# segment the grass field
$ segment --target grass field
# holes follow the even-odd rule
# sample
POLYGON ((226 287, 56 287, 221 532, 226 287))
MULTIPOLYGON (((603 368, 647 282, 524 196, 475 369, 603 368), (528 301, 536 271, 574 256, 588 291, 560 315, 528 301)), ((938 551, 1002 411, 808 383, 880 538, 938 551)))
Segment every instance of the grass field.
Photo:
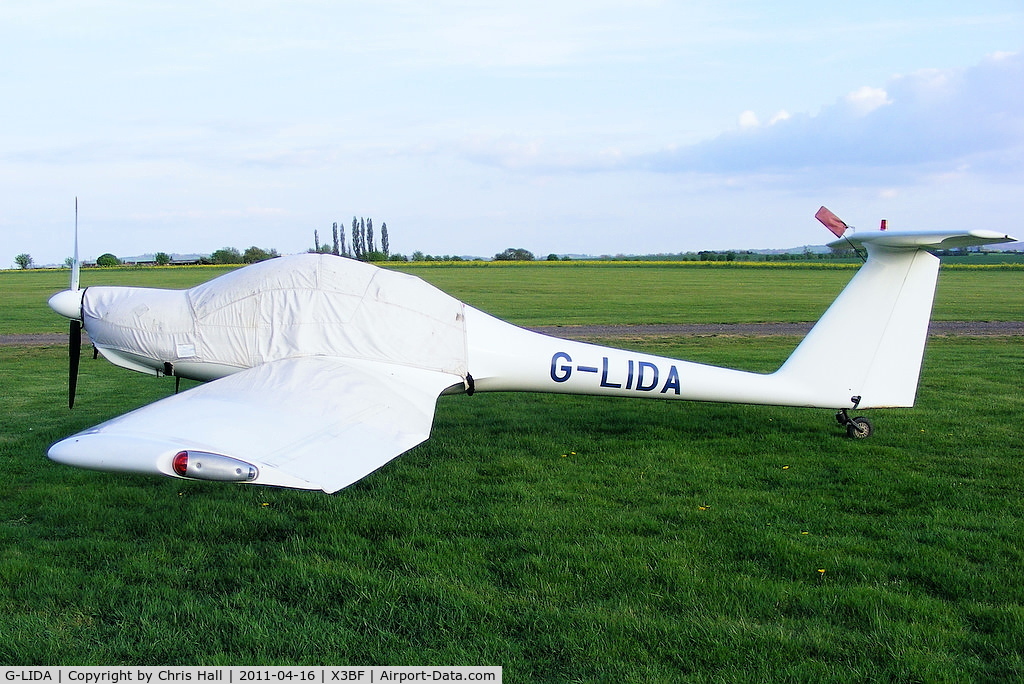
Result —
MULTIPOLYGON (((527 265, 433 265, 407 264, 395 268, 419 276, 471 305, 520 325, 794 322, 816 320, 855 273, 856 268, 765 264, 746 267, 692 263, 662 264, 560 262, 539 262, 527 265)), ((952 267, 941 270, 933 316, 936 320, 1024 320, 1024 269, 952 267)), ((46 297, 68 286, 69 271, 0 271, 0 308, 0 335, 21 332, 57 332, 66 329, 66 323, 45 306, 46 297)), ((82 285, 126 285, 179 288, 192 286, 230 270, 223 267, 179 267, 83 270, 82 285)))
MULTIPOLYGON (((441 398, 431 440, 335 496, 79 471, 48 462, 44 450, 56 439, 173 392, 173 382, 126 372, 101 361, 83 361, 76 410, 66 410, 64 348, 0 348, 0 461, 8 477, 0 508, 0 662, 6 664, 500 664, 509 681, 1006 681, 1024 677, 1024 521, 1021 417, 1024 413, 1024 345, 1020 338, 934 338, 929 345, 916 409, 872 412, 878 434, 867 442, 846 440, 828 411, 538 395, 483 395, 441 398)), ((471 283, 462 269, 425 269, 416 272, 481 306, 526 323, 554 324, 567 312, 582 311, 579 322, 604 322, 592 301, 623 276, 594 269, 581 284, 571 269, 513 271, 471 283), (535 289, 525 312, 516 277, 535 289)), ((755 299, 723 270, 705 270, 684 298, 659 289, 644 293, 631 311, 622 295, 621 316, 660 311, 665 296, 679 303, 719 298, 728 316, 771 320, 758 303, 787 300, 796 280, 764 280, 755 299)), ((789 338, 681 338, 642 341, 646 351, 757 370, 774 369, 797 342, 789 338)), ((943 271, 940 293, 952 318, 978 319, 949 292, 952 272, 957 294, 986 302, 985 319, 1021 319, 1020 272, 943 271)), ((807 321, 840 289, 849 271, 810 271, 822 301, 802 303, 788 314, 807 321)), ((26 292, 10 300, 4 275, 5 311, 22 326, 6 332, 35 332, 34 315, 22 315, 11 302, 40 300, 26 292)), ((632 283, 661 280, 640 267, 627 273, 632 283)))

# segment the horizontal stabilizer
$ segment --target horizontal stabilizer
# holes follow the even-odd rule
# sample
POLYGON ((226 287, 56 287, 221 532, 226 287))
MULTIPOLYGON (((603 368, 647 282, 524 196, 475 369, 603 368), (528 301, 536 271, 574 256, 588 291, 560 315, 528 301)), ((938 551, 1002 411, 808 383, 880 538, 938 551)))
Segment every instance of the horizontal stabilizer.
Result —
POLYGON ((924 231, 920 232, 870 231, 847 235, 844 239, 831 242, 828 247, 841 249, 852 243, 865 246, 875 245, 893 248, 904 248, 934 250, 941 250, 1010 242, 1015 242, 1015 238, 1000 232, 985 230, 969 230, 967 231, 924 231))

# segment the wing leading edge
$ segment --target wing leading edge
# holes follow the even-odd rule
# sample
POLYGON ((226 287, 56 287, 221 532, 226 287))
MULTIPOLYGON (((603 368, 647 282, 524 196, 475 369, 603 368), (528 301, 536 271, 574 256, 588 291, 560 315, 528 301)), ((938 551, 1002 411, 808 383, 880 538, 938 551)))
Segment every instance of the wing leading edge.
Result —
POLYGON ((175 457, 183 452, 193 452, 256 467, 249 477, 239 478, 255 483, 334 492, 357 481, 429 437, 437 398, 444 389, 463 382, 461 376, 387 363, 320 357, 299 357, 267 363, 174 395, 62 440, 51 447, 48 456, 55 461, 88 468, 176 476, 175 457))

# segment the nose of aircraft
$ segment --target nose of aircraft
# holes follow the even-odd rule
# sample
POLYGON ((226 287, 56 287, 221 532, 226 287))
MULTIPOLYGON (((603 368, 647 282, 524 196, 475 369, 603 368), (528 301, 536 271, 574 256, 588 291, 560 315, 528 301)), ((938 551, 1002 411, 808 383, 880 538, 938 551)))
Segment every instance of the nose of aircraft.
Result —
POLYGON ((49 305, 55 312, 72 320, 82 320, 82 303, 84 290, 66 290, 53 295, 48 301, 49 305))

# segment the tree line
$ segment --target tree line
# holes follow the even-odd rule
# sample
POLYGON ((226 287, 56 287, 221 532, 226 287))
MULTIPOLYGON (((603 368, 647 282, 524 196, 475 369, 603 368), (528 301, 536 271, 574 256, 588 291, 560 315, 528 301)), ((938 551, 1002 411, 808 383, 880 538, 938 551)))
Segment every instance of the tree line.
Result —
MULTIPOLYGON (((455 255, 430 255, 418 250, 408 256, 390 251, 390 240, 386 222, 382 222, 379 235, 381 244, 376 243, 372 218, 361 218, 353 216, 350 235, 346 235, 345 227, 335 222, 332 226, 332 242, 321 242, 319 231, 314 229, 314 247, 307 251, 314 253, 328 253, 370 262, 379 261, 413 262, 432 261, 464 261, 463 257, 455 255)), ((531 261, 536 259, 532 252, 521 248, 509 248, 496 254, 492 259, 499 261, 526 260, 531 261)), ((560 260, 557 255, 548 255, 548 260, 560 260)))
MULTIPOLYGON (((379 231, 375 231, 373 219, 353 216, 349 233, 343 224, 333 223, 330 238, 322 242, 318 229, 313 231, 314 246, 306 251, 313 253, 327 253, 369 262, 392 261, 402 262, 447 261, 463 261, 464 257, 452 255, 433 255, 417 250, 409 256, 392 252, 387 224, 382 221, 379 231)), ((808 248, 800 253, 766 253, 743 250, 684 252, 641 255, 604 255, 590 258, 597 260, 707 261, 811 261, 856 260, 857 255, 851 250, 841 248, 819 253, 808 248)), ((198 259, 199 264, 224 265, 240 265, 254 263, 280 256, 276 249, 251 246, 243 251, 230 247, 224 247, 198 259)), ((493 261, 534 261, 539 258, 527 249, 510 247, 493 255, 493 261)), ((121 264, 121 260, 108 253, 100 256, 96 261, 97 266, 112 266, 121 264)), ((15 263, 21 269, 31 268, 34 264, 30 254, 24 253, 16 256, 15 263)), ((173 259, 165 252, 157 252, 154 259, 157 265, 169 265, 173 259)), ((561 256, 551 253, 544 259, 548 261, 569 261, 569 256, 561 256)), ((65 266, 71 267, 72 258, 65 259, 65 266)), ((940 251, 938 256, 947 256, 940 251)))

